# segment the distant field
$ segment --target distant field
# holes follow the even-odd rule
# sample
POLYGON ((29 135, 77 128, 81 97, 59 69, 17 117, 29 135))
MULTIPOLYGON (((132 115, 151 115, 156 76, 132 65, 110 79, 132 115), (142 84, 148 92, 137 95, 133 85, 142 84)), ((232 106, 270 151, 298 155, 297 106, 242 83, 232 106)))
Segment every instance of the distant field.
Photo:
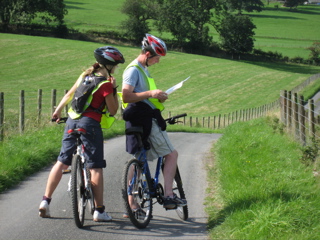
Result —
MULTIPOLYGON (((291 65, 278 63, 271 63, 236 61, 170 51, 166 57, 162 58, 160 63, 150 68, 151 74, 156 80, 158 88, 165 90, 189 76, 191 77, 182 88, 172 94, 166 104, 166 110, 175 113, 187 112, 192 116, 209 116, 227 113, 242 109, 257 107, 275 101, 279 96, 280 90, 285 89, 290 90, 312 75, 320 72, 320 67, 310 66, 291 65)), ((0 58, 0 91, 5 92, 5 102, 6 108, 13 112, 17 111, 20 90, 24 90, 28 104, 36 104, 37 89, 43 89, 43 98, 50 102, 51 89, 57 89, 59 94, 57 101, 61 98, 65 89, 69 89, 83 69, 94 63, 93 50, 102 45, 97 43, 60 39, 9 34, 0 34, 0 46, 2 50, 0 58)), ((115 76, 118 80, 118 84, 121 85, 121 76, 125 66, 139 54, 140 48, 116 46, 123 52, 126 62, 115 76)))
MULTIPOLYGON (((255 47, 267 51, 276 51, 291 58, 299 56, 304 58, 308 58, 310 51, 306 49, 311 46, 314 41, 320 41, 319 20, 320 10, 320 6, 315 5, 299 6, 297 11, 289 11, 288 8, 284 8, 278 3, 272 2, 268 5, 266 4, 264 10, 259 13, 250 13, 254 23, 258 27, 255 30, 255 47), (278 4, 279 8, 273 6, 278 4)), ((128 17, 124 15, 119 11, 125 0, 110 1, 86 0, 71 0, 66 2, 69 13, 65 19, 68 26, 80 30, 97 30, 101 31, 112 30, 119 30, 120 26, 120 22, 128 17)), ((218 36, 212 26, 210 34, 214 37, 214 41, 219 41, 218 36)), ((164 32, 163 37, 170 36, 164 32)), ((155 34, 158 32, 151 31, 155 34)))
POLYGON ((126 15, 122 14, 120 10, 121 7, 126 0, 115 0, 117 1, 109 0, 104 1, 92 0, 71 0, 64 3, 67 5, 68 14, 65 18, 66 24, 70 27, 81 30, 97 30, 102 31, 119 30, 119 26, 120 22, 126 18, 126 15))

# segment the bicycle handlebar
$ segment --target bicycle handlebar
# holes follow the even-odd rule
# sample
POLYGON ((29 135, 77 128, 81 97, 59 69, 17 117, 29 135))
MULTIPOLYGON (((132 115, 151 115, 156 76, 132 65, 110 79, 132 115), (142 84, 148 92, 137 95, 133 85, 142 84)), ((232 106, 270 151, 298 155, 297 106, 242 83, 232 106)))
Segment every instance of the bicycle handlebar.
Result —
POLYGON ((177 119, 183 117, 187 116, 187 114, 185 113, 181 114, 165 119, 165 121, 172 125, 173 124, 180 122, 178 121, 177 120, 177 119))
MULTIPOLYGON (((181 114, 165 119, 165 121, 172 125, 177 123, 180 121, 177 121, 177 119, 183 117, 188 116, 186 115, 188 114, 184 113, 182 114, 181 114)), ((58 123, 59 124, 64 123, 66 122, 68 118, 66 117, 62 117, 58 123)), ((56 122, 57 119, 51 119, 52 122, 56 122)))
MULTIPOLYGON (((64 117, 59 119, 61 120, 57 123, 59 124, 64 123, 66 123, 66 122, 68 118, 69 117, 64 117)), ((56 122, 57 119, 51 119, 51 122, 56 122)))

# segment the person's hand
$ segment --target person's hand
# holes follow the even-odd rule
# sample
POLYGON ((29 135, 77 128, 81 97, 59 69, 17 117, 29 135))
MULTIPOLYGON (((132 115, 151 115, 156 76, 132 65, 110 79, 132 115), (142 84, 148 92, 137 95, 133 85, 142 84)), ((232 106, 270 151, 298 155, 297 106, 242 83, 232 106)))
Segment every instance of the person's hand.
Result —
POLYGON ((56 122, 59 123, 61 117, 61 113, 59 112, 54 112, 52 116, 52 119, 56 119, 56 122))
POLYGON ((152 90, 151 92, 152 98, 156 98, 159 99, 160 102, 163 102, 168 99, 168 94, 162 91, 162 90, 156 89, 158 90, 152 90))
POLYGON ((116 81, 116 77, 115 79, 113 76, 109 76, 111 77, 108 77, 108 79, 111 83, 114 89, 115 88, 117 87, 116 81))

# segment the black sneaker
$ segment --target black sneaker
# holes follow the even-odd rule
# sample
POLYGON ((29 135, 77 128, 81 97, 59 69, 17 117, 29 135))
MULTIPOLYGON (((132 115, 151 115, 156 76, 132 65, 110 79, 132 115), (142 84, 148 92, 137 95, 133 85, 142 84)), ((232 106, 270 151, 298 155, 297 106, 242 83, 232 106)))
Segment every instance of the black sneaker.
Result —
POLYGON ((187 205, 187 203, 186 199, 182 199, 178 197, 177 196, 175 193, 173 197, 166 197, 164 201, 163 207, 167 209, 176 209, 178 207, 182 207, 187 205))

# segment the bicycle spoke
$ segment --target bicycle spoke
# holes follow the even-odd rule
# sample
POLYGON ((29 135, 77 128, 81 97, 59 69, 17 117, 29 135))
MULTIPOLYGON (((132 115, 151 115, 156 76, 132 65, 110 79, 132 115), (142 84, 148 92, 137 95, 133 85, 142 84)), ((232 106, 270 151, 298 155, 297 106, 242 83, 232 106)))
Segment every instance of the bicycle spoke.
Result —
POLYGON ((142 176, 143 178, 141 163, 135 159, 130 160, 125 167, 123 174, 123 187, 122 192, 126 210, 132 223, 138 228, 145 228, 149 224, 152 214, 152 200, 149 193, 149 187, 147 182, 143 181, 142 176))

